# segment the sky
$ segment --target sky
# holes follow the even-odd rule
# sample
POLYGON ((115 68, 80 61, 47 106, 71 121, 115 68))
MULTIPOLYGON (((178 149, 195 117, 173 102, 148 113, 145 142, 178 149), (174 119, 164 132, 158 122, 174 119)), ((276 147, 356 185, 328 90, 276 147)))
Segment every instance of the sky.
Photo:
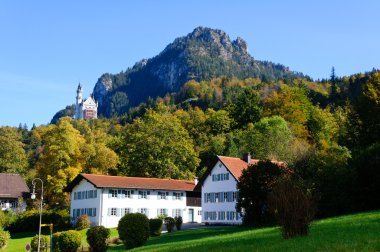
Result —
POLYGON ((5 0, 0 2, 0 126, 19 126, 20 123, 28 126, 48 124, 56 112, 75 102, 76 89, 80 81, 84 90, 84 97, 88 97, 92 92, 97 79, 104 73, 118 73, 132 66, 141 59, 154 57, 176 38, 191 33, 198 25, 223 30, 234 40, 238 36, 247 41, 250 54, 256 59, 270 61, 288 66, 292 70, 302 72, 316 79, 329 78, 333 66, 338 77, 380 68, 380 19, 378 15, 380 0, 323 0, 319 1, 289 0, 246 1, 202 0, 181 1, 175 0, 141 0, 137 1, 117 0, 108 1, 86 0, 47 1, 37 0, 33 1, 5 0))

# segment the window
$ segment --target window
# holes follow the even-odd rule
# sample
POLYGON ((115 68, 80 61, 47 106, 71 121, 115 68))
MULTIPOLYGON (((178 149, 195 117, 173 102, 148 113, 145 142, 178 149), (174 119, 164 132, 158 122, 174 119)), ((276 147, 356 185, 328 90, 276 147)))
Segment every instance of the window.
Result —
POLYGON ((173 192, 173 200, 182 200, 183 193, 177 192, 173 192))
POLYGON ((168 209, 162 208, 161 209, 157 209, 157 215, 166 215, 167 217, 168 213, 168 209))
POLYGON ((218 214, 218 220, 225 220, 225 212, 223 211, 219 211, 218 214))
POLYGON ((115 189, 109 189, 109 196, 107 197, 112 198, 116 198, 118 194, 117 190, 115 189))
POLYGON ((219 193, 215 193, 215 202, 219 202, 219 193))
POLYGON ((238 196, 238 192, 233 192, 232 195, 232 201, 236 201, 236 200, 238 196))
POLYGON ((182 218, 182 209, 173 209, 173 211, 172 216, 175 217, 181 216, 182 218))
POLYGON ((125 215, 131 213, 132 213, 132 208, 124 208, 123 214, 125 215))
POLYGON ((125 190, 124 192, 125 198, 132 198, 133 192, 134 191, 129 190, 125 190))
POLYGON ((139 211, 138 212, 142 214, 145 214, 148 218, 149 216, 149 209, 145 208, 141 208, 137 210, 139 211))
POLYGON ((139 191, 139 199, 149 199, 150 191, 139 191))
POLYGON ((108 216, 120 216, 121 212, 121 210, 122 209, 118 208, 112 207, 114 208, 108 208, 108 216))
POLYGON ((234 220, 235 218, 235 212, 231 211, 227 211, 227 220, 234 220))
POLYGON ((202 211, 200 210, 198 210, 198 215, 201 216, 202 215, 202 211))
POLYGON ((168 195, 169 197, 169 192, 158 192, 158 199, 167 199, 168 195))
POLYGON ((225 202, 229 202, 228 197, 228 193, 226 192, 222 193, 224 194, 224 200, 225 202))

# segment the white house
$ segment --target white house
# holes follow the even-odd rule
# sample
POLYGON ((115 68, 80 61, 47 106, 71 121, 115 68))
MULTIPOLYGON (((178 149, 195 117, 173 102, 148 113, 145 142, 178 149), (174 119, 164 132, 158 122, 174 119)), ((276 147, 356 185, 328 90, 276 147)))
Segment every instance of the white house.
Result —
MULTIPOLYGON (((245 154, 243 159, 223 156, 217 156, 217 160, 215 164, 208 169, 198 185, 196 189, 200 189, 202 194, 202 203, 201 203, 203 215, 202 216, 202 223, 219 224, 231 224, 233 225, 242 223, 241 213, 236 211, 236 203, 238 195, 238 191, 236 186, 242 171, 248 167, 248 164, 256 164, 259 160, 251 158, 250 154, 245 154)), ((278 162, 279 164, 283 164, 283 162, 278 162)))
POLYGON ((106 227, 116 227, 121 217, 126 214, 139 212, 144 214, 149 218, 156 218, 158 215, 165 214, 173 217, 178 216, 182 216, 184 223, 191 222, 201 222, 201 200, 200 193, 194 191, 195 181, 149 178, 112 176, 89 174, 80 174, 67 186, 67 191, 71 192, 71 198, 70 215, 74 221, 78 216, 86 214, 90 217, 92 225, 102 225, 106 227))

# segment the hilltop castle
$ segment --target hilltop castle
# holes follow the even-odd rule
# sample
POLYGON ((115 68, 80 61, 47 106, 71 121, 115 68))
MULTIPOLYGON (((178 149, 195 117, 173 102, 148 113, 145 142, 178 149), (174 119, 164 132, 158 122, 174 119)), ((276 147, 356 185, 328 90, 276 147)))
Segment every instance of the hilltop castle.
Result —
POLYGON ((98 105, 93 98, 92 95, 88 98, 85 100, 82 99, 83 95, 82 87, 80 83, 79 84, 77 90, 76 102, 74 119, 76 120, 81 119, 93 119, 97 118, 97 111, 98 105))

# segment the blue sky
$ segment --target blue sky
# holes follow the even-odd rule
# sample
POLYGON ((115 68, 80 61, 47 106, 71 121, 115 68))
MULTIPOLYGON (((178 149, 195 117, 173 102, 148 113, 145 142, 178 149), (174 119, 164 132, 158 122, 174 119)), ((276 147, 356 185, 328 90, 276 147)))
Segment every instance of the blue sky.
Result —
POLYGON ((0 125, 18 126, 20 122, 29 126, 49 123, 55 112, 75 102, 76 88, 80 81, 86 98, 91 92, 98 78, 104 73, 117 73, 130 67, 139 60, 155 56, 177 37, 186 35, 199 25, 224 30, 234 40, 238 35, 247 41, 249 51, 254 58, 284 64, 292 69, 309 75, 315 79, 329 77, 332 65, 336 70, 336 74, 340 76, 367 71, 373 68, 380 68, 380 20, 377 13, 380 8, 380 1, 373 0, 351 1, 336 0, 324 1, 240 1, 204 0, 180 1, 169 0, 155 1, 128 1, 124 0, 102 1, 87 0, 79 1, 30 1, 6 0, 0 2, 0 125))

